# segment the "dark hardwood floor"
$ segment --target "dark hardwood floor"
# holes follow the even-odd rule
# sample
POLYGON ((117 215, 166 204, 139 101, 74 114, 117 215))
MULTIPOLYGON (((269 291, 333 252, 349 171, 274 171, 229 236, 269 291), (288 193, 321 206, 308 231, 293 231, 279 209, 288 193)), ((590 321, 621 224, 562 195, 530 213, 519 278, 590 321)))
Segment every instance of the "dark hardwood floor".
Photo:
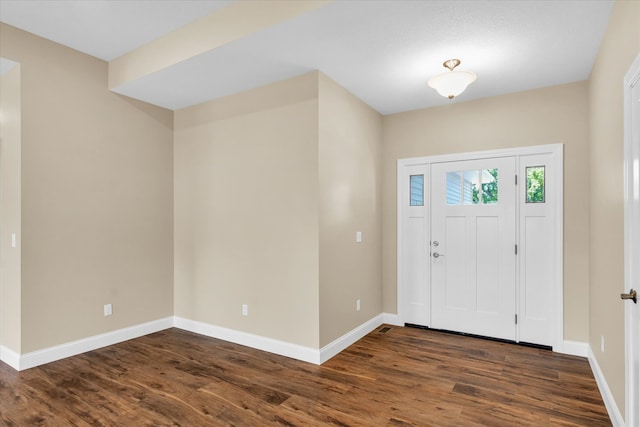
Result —
POLYGON ((324 425, 355 426, 605 426, 611 425, 586 359, 553 353, 549 351, 419 329, 392 327, 384 334, 381 327, 323 365, 317 366, 175 329, 171 329, 18 373, 0 362, 0 425, 7 426, 210 426, 224 425, 247 426, 279 425, 294 426, 324 425))

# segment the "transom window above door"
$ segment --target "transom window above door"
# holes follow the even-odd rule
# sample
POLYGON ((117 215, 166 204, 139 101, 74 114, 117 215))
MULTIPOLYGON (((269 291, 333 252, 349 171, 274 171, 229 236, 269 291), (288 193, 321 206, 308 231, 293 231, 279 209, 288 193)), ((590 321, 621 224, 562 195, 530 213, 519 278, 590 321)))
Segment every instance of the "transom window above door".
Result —
POLYGON ((447 172, 446 181, 446 193, 447 205, 465 205, 494 204, 498 203, 499 194, 498 179, 498 168, 491 169, 471 170, 462 171, 447 172))

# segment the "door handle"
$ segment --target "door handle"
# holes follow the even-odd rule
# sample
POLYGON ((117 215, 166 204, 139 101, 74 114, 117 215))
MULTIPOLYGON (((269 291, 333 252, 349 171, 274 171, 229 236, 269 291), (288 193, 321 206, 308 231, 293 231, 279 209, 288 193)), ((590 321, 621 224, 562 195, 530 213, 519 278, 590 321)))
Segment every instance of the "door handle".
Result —
POLYGON ((439 258, 440 257, 445 255, 443 254, 441 254, 437 252, 433 252, 432 256, 435 258, 439 258))
POLYGON ((637 291, 636 291, 633 289, 631 289, 629 293, 622 293, 620 294, 620 298, 624 300, 631 300, 635 303, 637 303, 637 291))

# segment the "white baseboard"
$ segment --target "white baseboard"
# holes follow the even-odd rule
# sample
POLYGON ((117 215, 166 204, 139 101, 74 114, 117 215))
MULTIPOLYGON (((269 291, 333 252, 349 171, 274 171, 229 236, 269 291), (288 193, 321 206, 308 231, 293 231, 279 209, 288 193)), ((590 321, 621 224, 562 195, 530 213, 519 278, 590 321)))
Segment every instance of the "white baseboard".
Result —
POLYGON ((314 364, 320 364, 320 354, 318 349, 303 346, 287 342, 243 332, 175 316, 174 319, 174 326, 178 328, 199 334, 231 342, 253 348, 288 357, 314 364))
POLYGON ((384 314, 380 314, 342 336, 325 346, 320 351, 320 365, 336 355, 365 336, 383 323, 384 314))
POLYGON ((584 357, 588 357, 589 347, 588 343, 564 340, 563 345, 563 349, 561 350, 554 348, 553 350, 560 353, 565 354, 584 357))
POLYGON ((373 318, 325 346, 320 350, 291 343, 248 333, 175 316, 174 321, 174 327, 207 336, 227 341, 268 352, 319 365, 325 362, 351 345, 372 331, 383 323, 383 314, 373 318))
POLYGON ((19 356, 17 366, 11 365, 18 370, 24 370, 79 354, 139 337, 173 327, 173 317, 168 317, 161 319, 130 327, 63 344, 24 354, 19 356))
POLYGON ((380 314, 339 338, 321 349, 317 349, 244 332, 221 327, 174 316, 106 333, 20 355, 7 347, 0 347, 0 359, 16 370, 24 370, 100 348, 170 328, 175 327, 210 337, 216 338, 276 354, 319 365, 323 363, 363 337, 383 323, 398 324, 396 315, 380 314))
POLYGON ((16 352, 4 346, 0 346, 0 361, 4 362, 16 370, 18 370, 20 365, 20 355, 16 352))
POLYGON ((383 313, 382 316, 382 320, 384 324, 389 324, 395 326, 404 326, 404 322, 401 322, 399 317, 397 314, 387 313, 383 313))
POLYGON ((611 421, 614 427, 625 427, 625 422, 623 416, 621 414, 613 396, 607 382, 595 356, 590 346, 588 346, 588 360, 590 365, 603 400, 611 421))

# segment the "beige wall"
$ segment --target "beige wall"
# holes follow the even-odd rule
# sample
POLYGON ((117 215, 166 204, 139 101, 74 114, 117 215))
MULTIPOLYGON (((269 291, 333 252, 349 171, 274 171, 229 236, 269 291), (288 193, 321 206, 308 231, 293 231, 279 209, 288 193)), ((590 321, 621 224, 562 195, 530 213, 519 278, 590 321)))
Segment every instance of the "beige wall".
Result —
POLYGON ((172 277, 172 112, 119 96, 107 90, 107 63, 6 25, 0 24, 0 54, 21 64, 22 140, 22 257, 21 352, 24 353, 173 315, 172 277), (113 317, 103 317, 104 303, 113 303, 113 317))
POLYGON ((564 339, 585 342, 588 337, 588 272, 587 268, 589 235, 588 207, 589 193, 587 83, 580 82, 565 85, 467 102, 453 103, 447 106, 385 116, 383 123, 383 160, 382 171, 383 193, 383 299, 385 312, 397 313, 396 224, 396 161, 403 158, 558 143, 564 143, 564 295, 564 339))
POLYGON ((175 112, 175 314, 185 318, 318 349, 319 314, 318 277, 318 125, 317 72, 175 112), (241 304, 249 304, 249 316, 242 316, 241 304))
POLYGON ((623 80, 625 74, 640 51, 640 1, 618 1, 615 6, 606 32, 589 80, 590 130, 590 168, 591 176, 590 209, 591 230, 589 263, 590 269, 590 297, 589 342, 620 410, 624 414, 625 399, 624 394, 624 306, 618 295, 624 290, 624 223, 623 172, 623 80), (601 352, 600 345, 601 336, 605 338, 605 352, 601 352))
POLYGON ((382 117, 376 112, 326 76, 320 74, 319 87, 319 140, 320 236, 320 347, 326 345, 382 312, 381 259, 381 131, 382 117), (362 231, 363 243, 355 243, 356 231, 362 231), (361 299, 361 311, 356 311, 356 299, 361 299))
POLYGON ((20 192, 21 180, 21 105, 20 89, 21 85, 20 65, 15 65, 12 69, 0 77, 0 345, 10 349, 19 354, 21 350, 21 324, 20 320, 21 314, 21 260, 20 244, 15 248, 11 248, 11 233, 20 236, 21 222, 21 196, 20 192))

